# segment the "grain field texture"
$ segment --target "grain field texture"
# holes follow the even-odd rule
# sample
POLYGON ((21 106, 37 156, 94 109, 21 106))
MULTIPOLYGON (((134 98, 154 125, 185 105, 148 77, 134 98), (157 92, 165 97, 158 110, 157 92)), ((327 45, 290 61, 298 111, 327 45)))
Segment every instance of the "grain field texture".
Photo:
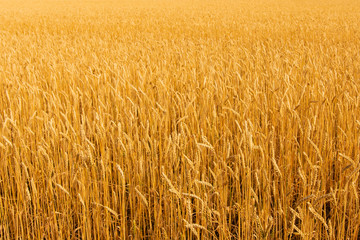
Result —
POLYGON ((0 0, 0 239, 273 239, 360 239, 360 231, 360 1, 332 0, 309 1, 285 0, 236 1, 232 0, 147 0, 120 1, 110 0, 36 0, 14 1, 0 0))

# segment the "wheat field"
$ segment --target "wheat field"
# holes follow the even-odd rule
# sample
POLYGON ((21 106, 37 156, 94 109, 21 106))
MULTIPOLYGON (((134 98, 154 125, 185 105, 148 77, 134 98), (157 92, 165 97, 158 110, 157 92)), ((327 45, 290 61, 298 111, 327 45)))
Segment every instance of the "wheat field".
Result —
POLYGON ((182 1, 178 0, 135 0, 131 1, 99 0, 34 0, 16 1, 0 0, 0 239, 356 239, 360 239, 360 202, 360 2, 329 0, 316 1, 278 0, 259 1, 211 0, 182 1))

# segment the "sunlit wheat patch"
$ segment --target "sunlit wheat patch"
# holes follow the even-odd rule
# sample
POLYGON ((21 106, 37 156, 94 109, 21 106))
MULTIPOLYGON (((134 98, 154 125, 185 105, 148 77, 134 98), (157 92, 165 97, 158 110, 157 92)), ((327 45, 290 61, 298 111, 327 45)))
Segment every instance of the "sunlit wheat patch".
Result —
POLYGON ((41 0, 10 1, 0 0, 0 239, 360 239, 360 93, 360 2, 347 0, 295 1, 285 0, 271 1, 199 0, 193 1, 137 0, 133 1, 41 0))

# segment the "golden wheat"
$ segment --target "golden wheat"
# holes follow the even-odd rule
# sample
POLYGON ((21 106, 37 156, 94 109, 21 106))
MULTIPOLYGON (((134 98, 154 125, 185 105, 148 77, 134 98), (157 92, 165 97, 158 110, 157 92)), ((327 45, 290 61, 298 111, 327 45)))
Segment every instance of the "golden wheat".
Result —
POLYGON ((39 0, 12 1, 0 0, 0 239, 360 239, 360 179, 360 3, 356 1, 325 0, 315 1, 280 0, 276 1, 199 0, 193 1, 137 0, 133 1, 39 0))

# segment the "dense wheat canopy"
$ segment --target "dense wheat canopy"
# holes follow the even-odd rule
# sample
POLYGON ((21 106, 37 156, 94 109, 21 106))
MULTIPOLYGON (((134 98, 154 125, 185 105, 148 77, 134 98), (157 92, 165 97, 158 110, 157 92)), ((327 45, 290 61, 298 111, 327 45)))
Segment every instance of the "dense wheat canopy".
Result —
POLYGON ((44 0, 9 1, 0 0, 0 239, 360 239, 360 233, 360 1, 300 1, 292 0, 262 1, 200 0, 196 1, 164 0, 105 1, 95 0, 56 1, 44 0))

